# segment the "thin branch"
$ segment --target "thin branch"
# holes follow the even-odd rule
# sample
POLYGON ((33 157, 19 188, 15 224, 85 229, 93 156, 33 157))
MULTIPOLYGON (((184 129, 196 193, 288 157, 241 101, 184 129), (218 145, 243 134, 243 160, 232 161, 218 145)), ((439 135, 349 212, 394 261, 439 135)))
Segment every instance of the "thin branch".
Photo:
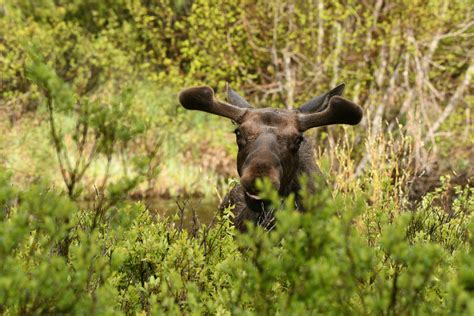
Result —
POLYGON ((465 77, 462 83, 458 87, 448 102, 444 110, 439 117, 431 127, 425 136, 424 141, 426 142, 430 139, 434 140, 434 134, 453 111, 458 103, 458 101, 461 97, 469 85, 471 81, 472 75, 474 68, 472 62, 467 70, 465 77))
POLYGON ((69 184, 70 182, 69 175, 64 165, 61 155, 61 146, 58 134, 57 134, 55 122, 54 118, 53 103, 54 102, 49 92, 46 92, 47 100, 47 105, 49 118, 50 128, 51 135, 55 149, 56 155, 60 166, 60 170, 64 181, 67 188, 69 189, 69 184))

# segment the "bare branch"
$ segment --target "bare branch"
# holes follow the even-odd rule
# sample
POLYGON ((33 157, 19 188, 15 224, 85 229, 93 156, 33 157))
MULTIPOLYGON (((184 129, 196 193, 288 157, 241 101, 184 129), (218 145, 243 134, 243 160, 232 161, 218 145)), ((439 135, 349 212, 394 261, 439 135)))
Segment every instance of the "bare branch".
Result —
POLYGON ((425 142, 431 139, 434 143, 434 134, 453 111, 458 103, 458 101, 461 97, 471 82, 472 74, 474 70, 474 67, 471 61, 469 68, 467 69, 465 77, 462 83, 458 87, 448 102, 444 110, 441 114, 439 118, 436 120, 427 133, 424 139, 425 142))

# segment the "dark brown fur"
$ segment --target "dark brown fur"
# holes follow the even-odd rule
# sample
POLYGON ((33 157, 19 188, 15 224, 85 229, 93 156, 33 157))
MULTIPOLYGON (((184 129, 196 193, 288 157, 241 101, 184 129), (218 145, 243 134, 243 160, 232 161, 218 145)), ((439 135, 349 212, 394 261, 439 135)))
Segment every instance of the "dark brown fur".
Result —
POLYGON ((286 110, 266 108, 260 109, 251 108, 249 104, 234 91, 228 88, 228 97, 230 104, 216 100, 212 89, 208 87, 196 87, 185 90, 180 94, 180 102, 186 109, 199 110, 230 118, 238 124, 235 131, 237 144, 239 148, 237 159, 237 168, 240 178, 240 183, 229 192, 220 206, 221 210, 234 204, 234 224, 241 231, 245 230, 247 220, 270 229, 274 224, 273 210, 268 207, 267 202, 258 197, 259 193, 255 185, 257 179, 268 178, 281 197, 294 193, 296 198, 296 209, 304 211, 299 197, 300 185, 298 181, 301 175, 308 175, 310 191, 312 187, 311 177, 317 169, 313 157, 313 148, 308 140, 304 139, 303 132, 310 128, 332 124, 356 124, 362 119, 362 111, 360 107, 338 96, 342 93, 344 86, 340 85, 334 89, 309 101, 297 110, 286 110))
MULTIPOLYGON (((274 225, 273 210, 266 210, 262 205, 246 199, 245 191, 241 184, 237 184, 225 197, 219 207, 221 211, 228 207, 233 206, 234 220, 235 227, 241 231, 245 231, 247 221, 255 223, 260 225, 267 229, 271 229, 274 225), (254 210, 248 205, 253 205, 256 210, 254 210)), ((295 207, 300 211, 305 211, 298 195, 300 188, 298 180, 302 175, 308 175, 308 190, 314 191, 312 176, 318 172, 317 168, 314 161, 313 148, 311 141, 305 139, 301 145, 298 156, 297 168, 293 174, 289 175, 290 181, 279 190, 280 196, 287 196, 291 193, 295 193, 295 207)))

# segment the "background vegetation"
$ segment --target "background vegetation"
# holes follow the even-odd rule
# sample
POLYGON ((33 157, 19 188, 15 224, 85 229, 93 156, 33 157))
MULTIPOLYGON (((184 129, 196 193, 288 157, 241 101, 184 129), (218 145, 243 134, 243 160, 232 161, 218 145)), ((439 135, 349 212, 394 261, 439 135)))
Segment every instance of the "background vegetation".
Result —
POLYGON ((474 148, 472 116, 473 32, 473 7, 469 1, 359 1, 135 0, 94 1, 90 0, 0 0, 0 312, 7 314, 136 314, 318 314, 474 314, 473 200, 474 148), (291 198, 284 203, 266 192, 280 208, 277 228, 269 234, 257 228, 242 236, 233 231, 230 211, 216 215, 215 208, 235 175, 235 151, 230 122, 200 113, 185 112, 177 103, 177 92, 184 87, 199 84, 212 85, 221 97, 226 81, 256 105, 292 108, 341 82, 346 82, 346 97, 362 105, 366 117, 358 127, 326 127, 307 134, 316 142, 315 158, 323 174, 318 183, 318 195, 305 197, 309 212, 303 215, 292 212, 291 198))

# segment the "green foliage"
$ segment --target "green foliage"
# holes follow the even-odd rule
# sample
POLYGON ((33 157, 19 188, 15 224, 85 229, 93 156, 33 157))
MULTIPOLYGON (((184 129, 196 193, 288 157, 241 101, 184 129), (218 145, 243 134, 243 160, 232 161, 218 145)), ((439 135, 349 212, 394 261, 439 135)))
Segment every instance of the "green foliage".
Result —
MULTIPOLYGON (((470 41, 470 11, 467 1, 430 1, 425 5, 404 1, 396 1, 387 6, 382 2, 364 5, 357 1, 327 1, 315 2, 275 0, 265 1, 226 0, 166 1, 50 1, 1 0, 0 5, 0 29, 5 30, 0 39, 1 102, 10 121, 14 122, 40 106, 43 97, 37 86, 48 72, 54 72, 56 77, 48 88, 52 93, 65 93, 63 103, 56 104, 57 108, 87 103, 108 105, 111 121, 117 102, 112 100, 126 91, 138 97, 131 98, 131 112, 138 111, 144 93, 148 103, 158 106, 160 115, 150 118, 142 116, 121 127, 141 129, 147 139, 132 145, 143 148, 134 167, 148 180, 139 182, 140 189, 158 190, 152 179, 165 169, 179 169, 164 155, 191 150, 193 158, 192 164, 179 178, 189 175, 187 183, 196 182, 204 154, 195 148, 195 144, 206 146, 198 136, 204 136, 221 147, 229 141, 221 132, 211 133, 202 126, 221 124, 200 114, 187 114, 195 119, 183 119, 178 111, 169 111, 171 105, 176 105, 176 93, 184 86, 206 83, 222 91, 226 81, 245 93, 255 106, 295 107, 316 94, 342 81, 348 85, 346 95, 366 108, 362 132, 373 124, 375 129, 393 130, 393 126, 400 125, 408 136, 412 137, 417 154, 414 170, 429 162, 430 147, 422 145, 430 141, 440 157, 446 157, 455 146, 458 158, 454 167, 461 172, 469 172, 469 153, 462 148, 470 144, 468 99, 464 98, 472 69, 469 57, 470 41), (456 101, 450 117, 437 122, 445 108, 452 101, 456 101), (200 131, 186 133, 169 123, 175 120, 186 130, 191 126, 200 131), (32 72, 31 63, 41 63, 43 68, 32 72), (169 142, 177 143, 170 135, 179 140, 184 146, 168 146, 169 142), (429 133, 434 123, 438 127, 429 133), (37 80, 30 80, 33 73, 37 80), (55 82, 66 87, 54 86, 55 82)), ((125 149, 133 146, 121 144, 114 149, 111 168, 119 169, 114 163, 134 156, 125 149)), ((329 133, 318 133, 315 138, 323 145, 334 143, 336 128, 329 133)), ((184 184, 169 183, 163 191, 199 191, 184 184)), ((209 183, 216 183, 220 170, 205 170, 210 172, 209 183)), ((363 147, 354 153, 356 159, 363 159, 363 147)), ((44 119, 44 113, 33 112, 38 120, 44 119)), ((207 186, 203 191, 207 193, 213 190, 207 186)), ((226 154, 236 149, 226 148, 226 154)), ((452 168, 443 163, 442 169, 452 168)), ((87 184, 94 183, 92 175, 87 184)))
MULTIPOLYGON (((447 299, 453 285, 449 283, 455 273, 452 269, 456 256, 450 256, 451 251, 469 252, 464 240, 468 233, 467 225, 472 222, 472 206, 463 219, 444 220, 439 213, 427 213, 422 207, 413 213, 405 212, 390 221, 378 218, 376 208, 366 206, 363 200, 340 192, 333 198, 326 196, 322 195, 304 197, 310 212, 303 214, 292 212, 292 203, 287 203, 283 212, 279 212, 277 229, 268 235, 258 228, 240 240, 249 261, 243 263, 236 271, 246 271, 237 278, 242 289, 234 303, 245 302, 238 310, 242 313, 246 308, 245 303, 255 307, 256 314, 292 313, 301 314, 311 313, 334 314, 424 314, 429 313, 442 314, 451 307, 453 312, 467 312, 464 307, 452 307, 447 299), (368 237, 355 225, 362 215, 368 215, 373 225, 378 225, 382 234, 372 246, 368 237), (419 222, 420 217, 437 226, 418 227, 415 232, 413 226, 419 222), (459 242, 453 248, 445 247, 451 239, 459 242), (443 234, 436 240, 430 236, 443 234), (462 225, 457 229, 451 229, 457 225, 462 225)), ((472 204, 472 194, 467 189, 453 204, 472 204)), ((430 203, 433 196, 429 195, 422 204, 430 203)), ((474 298, 465 293, 470 299, 464 298, 469 302, 474 298)))
POLYGON ((469 1, 373 1, 312 1, 184 0, 178 1, 0 0, 0 314, 27 314, 210 314, 283 315, 330 314, 339 315, 474 314, 474 232, 472 187, 453 186, 448 176, 441 179, 441 186, 415 201, 408 196, 417 171, 434 157, 440 162, 442 173, 453 165, 469 177, 472 136, 470 132, 471 98, 466 96, 472 75, 471 41, 472 15, 469 1), (183 229, 183 217, 164 218, 142 205, 125 201, 133 191, 146 195, 186 193, 213 194, 230 172, 224 169, 230 153, 236 154, 228 123, 202 113, 185 113, 176 100, 177 91, 187 85, 206 84, 215 87, 221 99, 226 80, 246 94, 254 105, 293 107, 340 82, 348 83, 347 97, 361 104, 366 111, 362 127, 352 133, 347 129, 331 129, 309 135, 330 149, 319 153, 318 162, 327 183, 318 183, 316 196, 302 190, 306 214, 294 212, 294 196, 282 201, 265 181, 260 186, 277 210, 277 227, 270 233, 253 226, 245 236, 234 232, 230 209, 218 215, 211 226, 195 224, 190 230, 183 229), (337 142, 335 132, 344 132, 343 142, 337 142))
POLYGON ((205 310, 217 308, 212 296, 217 294, 217 290, 229 283, 229 278, 221 272, 220 265, 226 265, 237 257, 227 255, 238 252, 233 241, 233 231, 228 216, 224 216, 216 228, 200 227, 192 236, 170 220, 157 218, 140 204, 127 206, 119 209, 111 208, 104 213, 100 210, 82 210, 67 199, 55 194, 42 185, 32 187, 26 191, 16 193, 3 181, 1 200, 11 205, 2 207, 3 218, 0 224, 0 252, 2 259, 0 266, 0 309, 3 313, 18 314, 67 313, 81 314, 88 313, 97 314, 121 312, 128 314, 148 310, 183 310, 193 311, 198 307, 205 310), (57 253, 57 245, 67 236, 72 240, 67 258, 57 253), (18 203, 9 200, 17 194, 18 203), (201 305, 204 299, 208 304, 201 305))
MULTIPOLYGON (((123 146, 142 133, 144 129, 138 115, 131 111, 133 95, 130 89, 124 89, 120 95, 114 97, 106 104, 85 96, 77 96, 71 91, 70 86, 63 82, 51 68, 41 61, 39 57, 34 56, 32 63, 28 67, 29 78, 39 86, 44 94, 48 117, 51 141, 54 147, 59 164, 59 168, 70 198, 77 198, 77 187, 93 161, 97 159, 100 155, 104 155, 107 160, 106 174, 99 189, 101 193, 105 190, 109 175, 109 169, 112 156, 117 150, 117 146, 123 146), (73 127, 71 131, 64 131, 60 129, 65 125, 58 122, 62 117, 72 120, 73 127), (68 145, 67 136, 71 136, 73 145, 68 145)), ((137 182, 135 179, 127 183, 137 182)))
POLYGON ((253 60, 250 48, 246 43, 244 27, 239 20, 243 12, 239 1, 233 0, 217 2, 194 0, 191 13, 182 27, 188 30, 188 38, 180 43, 182 57, 185 62, 186 67, 185 71, 193 80, 210 82, 223 90, 225 81, 231 82, 235 85, 239 85, 256 77, 251 70, 253 66, 253 60))
MULTIPOLYGON (((292 197, 279 206, 277 227, 270 233, 253 226, 245 235, 235 235, 228 209, 221 215, 213 227, 197 226, 191 231, 184 230, 176 221, 156 216, 140 204, 105 209, 87 210, 54 193, 41 184, 24 191, 15 189, 8 185, 8 175, 2 173, 1 196, 3 217, 0 224, 0 311, 9 314, 73 313, 106 314, 132 314, 144 312, 152 314, 351 314, 446 314, 470 314, 474 306, 472 269, 474 260, 471 249, 473 245, 472 192, 459 190, 452 203, 455 209, 461 204, 467 207, 455 211, 465 215, 442 218, 440 213, 426 211, 425 206, 446 192, 441 190, 426 197, 418 210, 412 212, 402 211, 391 220, 380 220, 374 207, 366 204, 363 197, 340 192, 332 196, 327 191, 315 196, 303 191, 304 202, 309 211, 303 214, 294 211, 292 197), (357 223, 363 214, 380 227, 381 235, 372 244, 357 223), (58 255, 58 245, 67 236, 71 242, 67 256, 58 255)), ((264 192, 272 198, 271 185, 263 183, 264 192)))

